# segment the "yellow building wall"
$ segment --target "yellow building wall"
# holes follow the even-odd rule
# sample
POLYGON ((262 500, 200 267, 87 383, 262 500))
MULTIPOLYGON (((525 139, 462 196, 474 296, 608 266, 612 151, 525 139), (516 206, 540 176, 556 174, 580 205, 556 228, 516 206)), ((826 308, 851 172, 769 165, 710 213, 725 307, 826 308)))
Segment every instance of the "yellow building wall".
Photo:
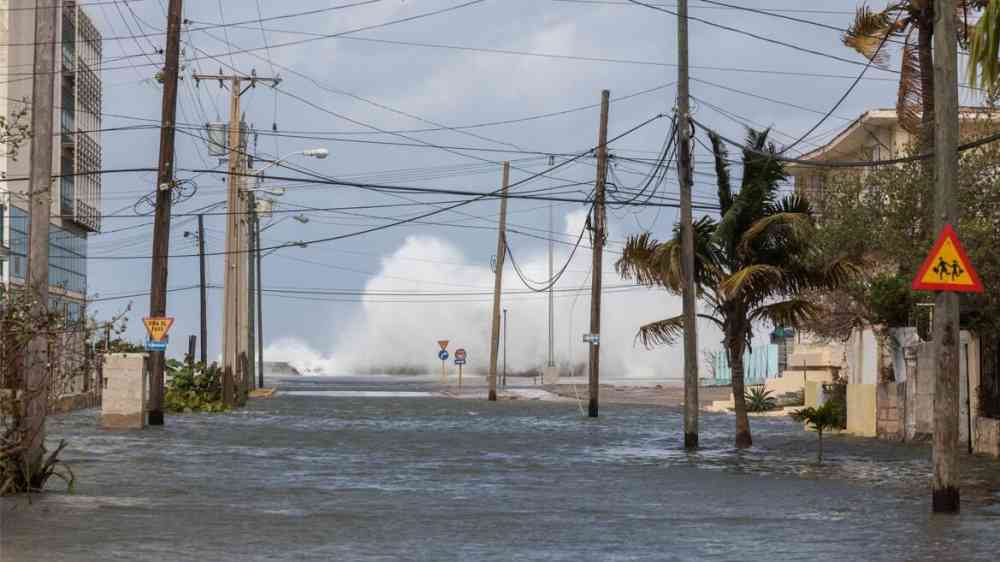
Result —
POLYGON ((857 436, 870 437, 876 437, 877 417, 876 401, 877 389, 877 384, 847 384, 847 423, 846 431, 857 436))

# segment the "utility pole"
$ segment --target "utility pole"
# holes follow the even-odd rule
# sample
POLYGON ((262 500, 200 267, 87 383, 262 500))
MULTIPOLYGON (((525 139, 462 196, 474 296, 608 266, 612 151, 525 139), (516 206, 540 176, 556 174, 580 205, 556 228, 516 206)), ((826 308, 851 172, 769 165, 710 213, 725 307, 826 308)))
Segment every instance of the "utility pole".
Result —
MULTIPOLYGON (((248 309, 241 306, 241 297, 247 296, 241 289, 247 289, 245 261, 249 257, 244 248, 244 240, 240 230, 248 225, 248 217, 240 218, 245 214, 242 189, 246 153, 242 144, 243 123, 241 119, 240 100, 243 93, 261 81, 275 85, 281 82, 279 78, 260 77, 255 75, 194 74, 194 80, 218 80, 221 87, 228 81, 230 90, 230 111, 228 145, 229 158, 228 165, 227 222, 225 249, 225 259, 222 366, 224 375, 223 388, 234 387, 233 372, 239 372, 239 355, 246 349, 248 342, 242 338, 247 332, 241 329, 248 309), (245 81, 248 85, 242 88, 245 81)), ((224 392, 224 402, 229 406, 235 405, 235 392, 224 392)), ((248 376, 244 369, 243 377, 248 376)))
POLYGON ((206 273, 204 233, 204 215, 198 214, 198 246, 200 270, 200 333, 201 337, 200 348, 201 362, 207 367, 208 363, 207 352, 207 304, 206 281, 206 273))
MULTIPOLYGON (((957 292, 945 291, 937 293, 934 311, 933 335, 936 355, 935 370, 932 509, 936 513, 958 513, 960 508, 958 451, 959 431, 959 391, 958 382, 960 377, 959 326, 959 301, 957 292)), ((955 0, 938 0, 934 3, 935 25, 933 37, 934 49, 935 141, 934 163, 935 177, 935 222, 938 232, 947 224, 958 225, 958 145, 959 129, 957 51, 955 40, 956 26, 954 18, 949 16, 955 12, 955 0)))
MULTIPOLYGON (((698 448, 699 434, 698 360, 696 325, 696 295, 694 277, 694 240, 692 198, 692 174, 690 136, 688 25, 688 0, 678 0, 678 91, 677 95, 678 113, 677 125, 678 135, 678 169, 680 182, 681 228, 681 266, 683 278, 682 295, 682 305, 684 336, 684 448, 689 449, 698 448)), ((735 362, 743 359, 734 357, 735 362)), ((741 396, 735 399, 743 400, 741 396)))
POLYGON ((247 283, 248 281, 247 300, 247 354, 246 369, 244 373, 248 390, 252 390, 256 382, 254 374, 256 363, 255 359, 256 355, 255 350, 255 308, 256 276, 256 253, 255 236, 257 220, 255 196, 254 191, 248 191, 247 196, 247 227, 246 232, 248 253, 247 258, 248 268, 247 283))
POLYGON ((504 307, 503 312, 503 337, 502 335, 503 343, 503 371, 502 386, 506 389, 507 383, 507 314, 508 310, 504 307))
MULTIPOLYGON (((32 86, 32 114, 30 150, 30 179, 28 194, 31 222, 29 230, 28 267, 27 283, 32 304, 33 325, 40 325, 48 313, 49 275, 49 234, 52 180, 54 83, 56 28, 61 14, 61 2, 54 0, 38 0, 35 11, 35 35, 32 86)), ((47 413, 48 389, 48 337, 40 332, 33 335, 29 343, 24 378, 26 448, 22 459, 32 471, 39 470, 44 454, 45 420, 47 413)))
MULTIPOLYGON (((551 281, 554 277, 554 202, 549 201, 549 229, 548 252, 548 269, 550 284, 548 291, 548 357, 547 366, 550 372, 555 368, 554 355, 554 285, 551 281)), ((551 154, 548 159, 548 164, 549 168, 553 168, 555 160, 551 154)))
POLYGON ((589 417, 599 417, 599 375, 600 343, 603 250, 606 234, 605 192, 608 159, 607 142, 610 92, 605 89, 602 93, 598 144, 596 153, 597 159, 597 175, 595 187, 595 199, 592 228, 592 253, 593 259, 592 268, 591 313, 589 347, 589 417))
MULTIPOLYGON (((161 114, 161 130, 154 227, 150 304, 149 317, 162 317, 166 315, 166 306, 171 208, 174 185, 175 128, 179 66, 179 41, 182 12, 182 0, 169 0, 167 39, 163 79, 164 89, 161 114)), ((163 405, 165 351, 160 351, 149 351, 150 382, 148 424, 153 425, 164 425, 163 405)))
POLYGON ((506 251, 506 231, 507 197, 509 182, 509 173, 510 163, 505 161, 503 165, 500 217, 499 221, 497 250, 495 258, 495 282, 492 315, 490 362, 488 379, 489 383, 488 401, 497 401, 497 365, 499 348, 502 280, 502 274, 506 251))
POLYGON ((255 212, 254 232, 255 232, 256 283, 257 315, 257 343, 258 365, 258 388, 264 388, 264 367, 263 344, 263 326, 262 303, 262 262, 260 233, 261 231, 259 217, 255 212))

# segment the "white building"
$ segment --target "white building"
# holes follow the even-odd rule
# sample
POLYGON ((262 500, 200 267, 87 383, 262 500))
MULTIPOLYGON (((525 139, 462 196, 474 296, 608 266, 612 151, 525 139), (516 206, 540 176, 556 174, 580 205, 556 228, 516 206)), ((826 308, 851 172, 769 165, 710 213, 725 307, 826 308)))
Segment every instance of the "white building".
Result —
MULTIPOLYGON (((82 8, 74 0, 63 0, 54 8, 60 10, 55 61, 55 98, 53 134, 57 139, 53 152, 52 215, 50 234, 50 298, 52 306, 63 307, 69 318, 82 318, 87 293, 87 236, 100 230, 101 218, 101 123, 102 86, 99 74, 102 52, 101 35, 82 8)), ((25 142, 13 156, 0 147, 0 204, 0 252, 6 257, 0 260, 0 280, 6 287, 22 285, 27 272, 27 252, 30 215, 26 199, 31 151, 30 142, 25 142)), ((8 117, 21 111, 31 99, 34 52, 34 0, 0 0, 0 114, 8 117)))

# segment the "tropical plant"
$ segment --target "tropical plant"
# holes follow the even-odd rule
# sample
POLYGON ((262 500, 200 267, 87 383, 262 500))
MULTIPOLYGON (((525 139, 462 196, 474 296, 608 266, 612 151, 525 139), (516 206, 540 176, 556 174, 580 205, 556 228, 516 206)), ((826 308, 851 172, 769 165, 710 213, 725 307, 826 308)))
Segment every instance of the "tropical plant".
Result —
POLYGON ((747 404, 747 411, 757 413, 773 410, 776 406, 776 399, 772 395, 772 391, 766 389, 762 387, 756 386, 749 389, 746 393, 745 399, 747 404))
MULTIPOLYGON (((924 147, 933 147, 934 100, 933 77, 933 64, 934 0, 891 0, 882 11, 874 11, 865 3, 858 8, 854 19, 843 36, 844 44, 860 53, 875 65, 884 66, 888 61, 890 43, 902 43, 901 54, 900 76, 897 101, 897 112, 900 125, 909 132, 920 136, 924 147)), ((987 0, 957 0, 955 16, 959 23, 957 40, 963 45, 967 44, 968 35, 966 22, 970 13, 983 7, 987 0)))
POLYGON ((805 423, 815 429, 818 435, 818 462, 822 464, 823 456, 823 435, 824 431, 841 427, 841 414, 837 404, 833 401, 829 401, 818 407, 809 407, 794 411, 790 415, 794 420, 805 423))
POLYGON ((970 86, 982 88, 994 96, 1000 83, 1000 37, 1000 1, 994 0, 981 0, 974 3, 983 10, 980 18, 969 32, 969 42, 966 78, 970 86))
MULTIPOLYGON (((769 156, 777 151, 768 140, 768 131, 749 130, 743 154, 743 171, 741 189, 735 194, 730 184, 729 157, 721 138, 709 135, 714 151, 721 219, 703 216, 694 223, 695 281, 699 296, 708 308, 708 313, 698 315, 716 323, 722 330, 731 368, 736 418, 736 447, 751 447, 752 441, 745 397, 743 355, 757 323, 770 322, 776 325, 794 327, 823 311, 813 300, 801 297, 805 291, 836 288, 852 278, 855 268, 843 259, 822 260, 813 243, 814 227, 812 209, 805 198, 797 194, 779 196, 778 184, 787 178, 782 163, 769 156)), ((673 239, 657 242, 648 232, 628 237, 622 257, 615 263, 619 275, 648 286, 661 286, 674 293, 682 292, 680 226, 675 226, 673 239)), ((636 338, 648 347, 672 343, 683 334, 683 316, 676 316, 642 326, 636 338)))
POLYGON ((206 367, 204 363, 198 363, 193 366, 171 359, 166 364, 169 381, 167 385, 164 402, 165 407, 168 412, 182 413, 203 412, 224 412, 229 410, 222 400, 222 371, 218 364, 214 363, 206 367))

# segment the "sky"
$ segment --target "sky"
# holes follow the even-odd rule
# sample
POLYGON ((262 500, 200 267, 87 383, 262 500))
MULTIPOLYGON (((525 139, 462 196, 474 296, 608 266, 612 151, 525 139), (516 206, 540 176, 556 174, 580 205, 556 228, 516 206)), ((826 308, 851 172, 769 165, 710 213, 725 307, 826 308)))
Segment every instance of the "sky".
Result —
MULTIPOLYGON (((667 135, 676 92, 676 17, 666 13, 620 1, 503 0, 298 0, 292 1, 204 0, 186 2, 178 120, 194 126, 228 117, 228 93, 215 82, 195 82, 192 73, 242 72, 283 78, 277 90, 261 84, 241 96, 247 120, 256 129, 251 148, 263 160, 319 146, 331 152, 325 161, 294 156, 275 175, 300 178, 302 169, 346 181, 482 192, 500 189, 502 161, 510 159, 512 184, 545 170, 550 153, 559 164, 596 146, 601 89, 611 91, 609 134, 612 138, 650 121, 611 144, 613 182, 635 190, 651 166, 622 158, 656 158, 667 135)), ((331 373, 408 364, 434 367, 439 338, 469 350, 471 364, 486 365, 499 200, 489 198, 419 221, 334 241, 282 248, 262 259, 265 290, 338 290, 322 296, 269 292, 264 301, 266 359, 297 361, 331 373), (398 297, 400 291, 427 295, 398 297)), ((799 50, 693 20, 689 23, 693 118, 735 139, 745 136, 745 124, 772 128, 775 142, 787 143, 815 125, 862 72, 864 59, 841 44, 840 32, 823 26, 845 27, 857 6, 845 1, 729 0, 729 4, 773 11, 798 21, 692 1, 691 17, 798 46, 799 50)), ((89 291, 97 300, 90 310, 102 319, 122 312, 129 318, 127 336, 139 340, 148 305, 153 210, 140 200, 153 189, 155 173, 107 174, 103 182, 104 232, 90 239, 89 291)), ((668 237, 678 214, 673 207, 611 208, 604 269, 603 372, 621 376, 681 377, 681 345, 645 350, 633 341, 638 325, 680 313, 679 297, 631 286, 613 271, 625 237, 649 229, 659 240, 668 237)), ((87 9, 104 35, 104 128, 144 125, 159 122, 162 87, 152 78, 161 64, 166 0, 93 4, 87 9)), ((225 175, 191 171, 224 168, 190 125, 177 135, 178 178, 193 180, 197 192, 174 206, 169 280, 168 313, 176 318, 171 355, 182 354, 188 334, 198 333, 198 266, 193 238, 183 233, 197 229, 194 214, 205 208, 209 284, 221 286, 224 230, 225 175)), ((285 217, 262 235, 267 246, 345 235, 436 209, 427 202, 456 200, 456 196, 300 184, 273 178, 264 187, 288 186, 270 223, 285 217), (395 204, 375 209, 318 212, 304 209, 395 204), (307 225, 286 218, 303 211, 307 225)), ((582 201, 553 203, 553 228, 549 227, 549 201, 511 199, 509 247, 527 278, 546 280, 548 238, 554 238, 556 269, 566 263, 589 209, 582 201)), ((557 362, 582 361, 586 353, 591 255, 587 236, 556 285, 555 344, 557 362)), ((512 369, 542 366, 547 350, 546 296, 528 290, 508 264, 504 274, 504 308, 508 309, 509 358, 512 369)), ((868 109, 895 107, 897 74, 872 67, 838 109, 794 153, 816 147, 868 109)), ((156 167, 158 130, 134 129, 102 133, 105 169, 156 167)), ((585 200, 596 177, 595 159, 587 156, 517 186, 515 191, 556 190, 568 199, 585 200)), ((695 145, 695 203, 716 203, 713 166, 703 146, 695 145)), ((222 290, 209 290, 209 354, 218 356, 222 290)), ((700 322, 699 348, 718 349, 721 336, 711 325, 700 322)), ((677 201, 676 173, 671 169, 654 202, 677 201)))

